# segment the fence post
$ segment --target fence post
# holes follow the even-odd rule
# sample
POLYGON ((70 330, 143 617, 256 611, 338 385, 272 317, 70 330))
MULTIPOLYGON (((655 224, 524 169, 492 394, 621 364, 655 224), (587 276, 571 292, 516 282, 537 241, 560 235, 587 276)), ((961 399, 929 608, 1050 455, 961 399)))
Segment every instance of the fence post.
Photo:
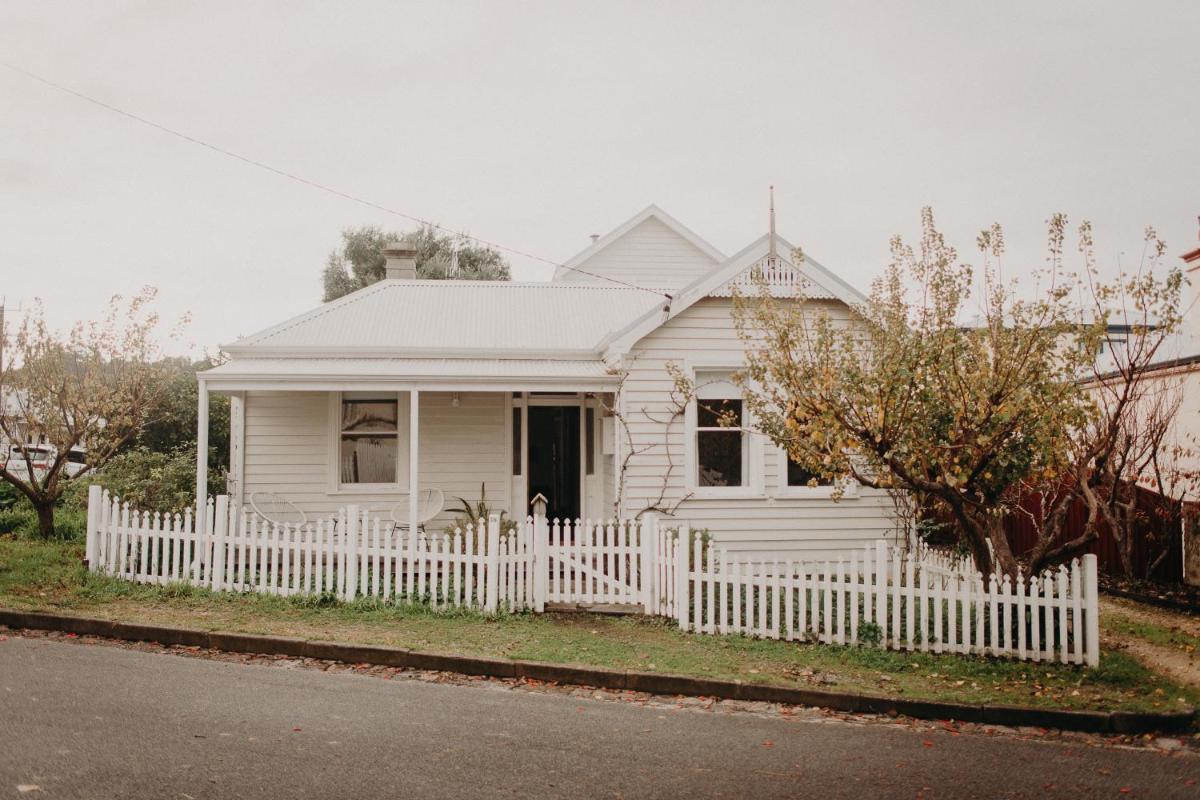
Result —
POLYGON ((685 631, 689 629, 689 612, 691 603, 689 593, 689 526, 683 522, 679 527, 675 544, 676 590, 676 605, 677 617, 680 629, 685 631))
POLYGON ((115 501, 106 489, 101 492, 100 506, 97 516, 97 529, 98 533, 95 569, 100 572, 106 574, 110 571, 110 555, 114 546, 111 540, 114 515, 113 513, 115 501))
POLYGON ((99 536, 98 523, 101 511, 102 495, 102 488, 97 484, 91 484, 88 490, 87 521, 85 555, 87 569, 95 572, 97 568, 99 548, 98 544, 99 536))
POLYGON ((656 612, 656 599, 653 595, 653 578, 656 573, 657 567, 655 560, 655 544, 658 534, 658 516, 654 511, 647 512, 642 516, 639 543, 641 564, 638 573, 640 582, 641 598, 644 614, 652 614, 656 612))
POLYGON ((883 538, 875 541, 874 571, 875 575, 875 604, 874 608, 875 622, 881 632, 879 646, 887 650, 888 642, 888 571, 888 550, 887 545, 883 538))
POLYGON ((222 494, 217 496, 213 518, 214 528, 214 547, 212 563, 210 572, 211 586, 214 591, 223 590, 226 535, 228 531, 228 521, 229 495, 222 494))
POLYGON ((1096 554, 1086 554, 1082 557, 1084 602, 1086 611, 1086 630, 1085 634, 1086 656, 1086 664, 1093 667, 1098 666, 1100 657, 1099 613, 1098 596, 1098 560, 1096 554))
POLYGON ((498 609, 499 585, 499 566, 500 518, 498 513, 489 514, 487 525, 487 545, 485 579, 485 611, 494 612, 498 609))
POLYGON ((345 581, 344 600, 348 601, 353 599, 357 593, 358 579, 358 564, 359 552, 358 548, 359 528, 359 507, 355 504, 350 504, 347 509, 346 520, 345 545, 347 549, 346 560, 346 577, 345 581))
POLYGON ((544 514, 535 514, 533 518, 534 584, 534 610, 538 613, 544 612, 548 589, 549 566, 548 551, 548 524, 544 514))
MULTIPOLYGON (((365 597, 371 597, 374 593, 370 586, 372 558, 371 549, 372 545, 370 513, 369 509, 362 509, 359 528, 361 543, 361 548, 359 556, 359 593, 365 597)), ((373 579, 378 583, 379 574, 375 574, 373 579)))

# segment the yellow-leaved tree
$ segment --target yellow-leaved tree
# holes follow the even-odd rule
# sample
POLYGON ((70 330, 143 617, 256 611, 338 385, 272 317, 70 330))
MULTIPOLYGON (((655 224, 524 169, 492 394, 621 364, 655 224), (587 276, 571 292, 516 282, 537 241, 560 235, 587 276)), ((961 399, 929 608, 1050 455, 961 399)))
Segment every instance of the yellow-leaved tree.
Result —
POLYGON ((735 298, 735 317, 747 350, 747 366, 737 375, 757 427, 811 474, 883 488, 908 496, 916 507, 949 520, 982 572, 1029 573, 1073 557, 1094 538, 1107 501, 1129 477, 1112 468, 1112 455, 1138 433, 1128 424, 1151 390, 1144 374, 1179 325, 1180 271, 1155 269, 1163 246, 1149 230, 1146 259, 1137 273, 1101 283, 1093 259, 1090 226, 1080 226, 1081 269, 1073 274, 1064 269, 1065 216, 1050 219, 1047 264, 1021 287, 998 279, 996 266, 1003 252, 1003 232, 995 225, 978 236, 984 264, 979 277, 944 240, 929 209, 923 210, 921 243, 914 249, 896 236, 889 267, 849 322, 815 310, 812 304, 772 298, 767 291, 735 298), (1108 322, 1116 307, 1133 319, 1127 335, 1140 346, 1123 350, 1119 380, 1106 379, 1103 392, 1097 392, 1097 359, 1110 335, 1108 322), (1032 493, 1045 499, 1036 517, 1037 543, 1028 553, 1016 558, 1003 529, 1006 515, 1030 512, 1020 502, 1032 493), (1089 515, 1083 530, 1064 537, 1068 507, 1079 498, 1085 502, 1089 515))

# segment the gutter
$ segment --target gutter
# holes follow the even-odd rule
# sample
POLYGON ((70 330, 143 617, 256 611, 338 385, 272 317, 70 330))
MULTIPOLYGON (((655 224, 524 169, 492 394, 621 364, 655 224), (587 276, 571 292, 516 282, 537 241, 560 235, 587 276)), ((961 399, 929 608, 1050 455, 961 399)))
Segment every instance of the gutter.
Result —
MULTIPOLYGON (((1200 364, 1200 354, 1195 354, 1153 363, 1139 370, 1139 374, 1151 374, 1176 368, 1200 364)), ((1084 385, 1111 378, 1123 377, 1119 369, 1083 379, 1079 382, 1084 385)))

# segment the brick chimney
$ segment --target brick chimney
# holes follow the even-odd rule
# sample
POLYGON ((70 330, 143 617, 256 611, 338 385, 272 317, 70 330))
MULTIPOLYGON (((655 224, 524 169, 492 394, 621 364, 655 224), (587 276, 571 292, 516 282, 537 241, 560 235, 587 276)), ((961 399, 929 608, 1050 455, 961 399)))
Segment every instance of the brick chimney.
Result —
POLYGON ((417 278, 416 259, 417 251, 406 244, 400 243, 394 243, 384 248, 383 253, 386 260, 385 275, 387 279, 412 280, 417 278))

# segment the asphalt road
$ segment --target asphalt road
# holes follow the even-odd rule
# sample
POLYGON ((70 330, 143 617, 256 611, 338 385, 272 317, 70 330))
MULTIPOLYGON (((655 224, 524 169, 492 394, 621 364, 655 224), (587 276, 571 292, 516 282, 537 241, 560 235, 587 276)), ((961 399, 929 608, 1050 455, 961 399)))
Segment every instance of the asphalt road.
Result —
POLYGON ((0 644, 0 797, 328 798, 425 797, 753 797, 890 798, 1113 797, 1198 798, 1200 756, 1030 741, 1011 736, 955 735, 894 725, 789 720, 765 715, 709 713, 481 686, 450 685, 297 669, 283 669, 11 636, 0 644))

